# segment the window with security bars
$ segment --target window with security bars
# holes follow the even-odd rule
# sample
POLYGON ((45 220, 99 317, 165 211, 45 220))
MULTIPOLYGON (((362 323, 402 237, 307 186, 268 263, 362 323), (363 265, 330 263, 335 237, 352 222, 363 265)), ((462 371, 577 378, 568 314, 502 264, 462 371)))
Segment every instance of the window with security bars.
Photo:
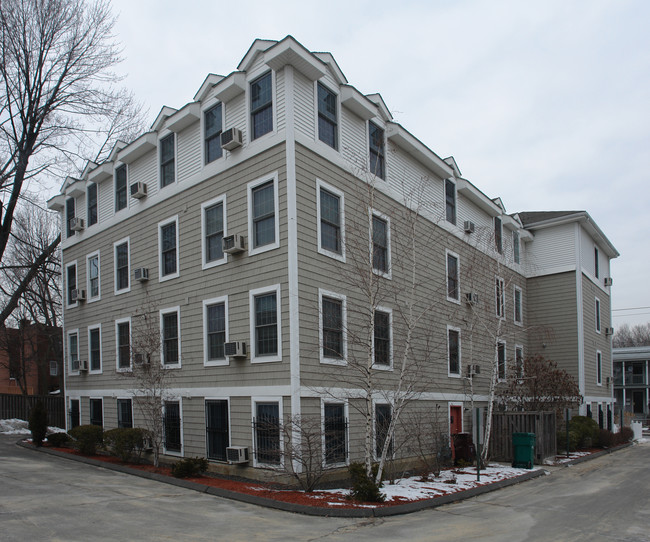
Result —
POLYGON ((374 317, 374 361, 375 365, 386 366, 386 367, 390 365, 390 353, 391 347, 390 342, 391 338, 390 327, 390 317, 389 313, 377 310, 375 310, 374 317))
POLYGON ((179 344, 178 321, 178 312, 170 312, 162 314, 163 342, 163 363, 167 365, 179 364, 179 344))
POLYGON ((132 399, 117 399, 117 404, 118 428, 133 428, 132 407, 132 399))
POLYGON ((337 112, 337 100, 336 95, 319 82, 318 85, 318 123, 319 139, 333 148, 337 150, 337 133, 338 129, 337 112))
POLYGON ((348 425, 345 416, 345 409, 343 404, 331 403, 324 404, 324 418, 325 462, 328 465, 344 463, 347 461, 347 429, 348 425))
POLYGON ((369 159, 370 173, 375 176, 381 179, 385 179, 385 155, 384 134, 384 130, 369 120, 369 159))
POLYGON ((326 297, 322 297, 322 317, 323 357, 333 359, 343 359, 344 355, 343 334, 343 303, 341 299, 326 297))
POLYGON ((161 245, 161 275, 163 276, 174 275, 177 271, 177 247, 176 226, 176 222, 171 222, 160 227, 161 245))
POLYGON ((256 139, 272 131, 273 127, 272 87, 272 72, 268 72, 255 80, 250 85, 251 107, 251 122, 252 140, 256 139))
POLYGON ((90 413, 90 424, 92 425, 103 426, 103 414, 102 399, 89 399, 90 413))
POLYGON ((204 115, 205 143, 205 163, 207 164, 221 157, 223 152, 221 147, 220 140, 222 129, 222 104, 220 103, 207 110, 204 115))
POLYGON ((274 292, 260 295, 254 297, 255 323, 255 356, 266 356, 278 354, 278 333, 277 294, 274 292))
POLYGON ((259 463, 270 464, 279 464, 281 459, 279 406, 277 402, 267 403, 256 403, 255 416, 253 421, 255 438, 255 453, 256 459, 259 463))
POLYGON ((128 200, 127 183, 127 166, 123 164, 119 166, 115 169, 115 211, 117 212, 127 207, 128 200))
POLYGON ((208 361, 220 360, 225 358, 226 327, 225 310, 225 303, 215 303, 217 304, 207 305, 206 308, 207 339, 207 357, 208 361))
POLYGON ((172 133, 160 140, 160 182, 161 188, 169 185, 175 182, 175 134, 172 133))
MULTIPOLYGON (((381 457, 386 440, 388 436, 390 426, 392 418, 391 406, 388 404, 375 404, 375 432, 376 454, 377 458, 381 457)), ((390 458, 393 454, 393 440, 391 439, 388 444, 387 457, 390 458)))
POLYGON ((331 193, 327 189, 320 188, 320 208, 321 248, 328 251, 338 254, 342 254, 341 233, 340 197, 331 193))
POLYGON ((166 401, 164 405, 164 446, 167 451, 177 452, 181 452, 181 427, 180 404, 174 401, 166 401))
POLYGON ((388 273, 389 267, 388 234, 388 222, 380 217, 373 215, 372 220, 372 241, 373 245, 372 256, 373 270, 383 273, 388 273))
POLYGON ((228 400, 206 400, 205 404, 206 416, 206 450, 208 459, 223 461, 227 461, 226 450, 229 445, 228 408, 228 400))
POLYGON ((275 197, 274 181, 270 181, 252 189, 252 207, 253 216, 252 220, 253 232, 253 247, 255 248, 275 243, 275 197))
POLYGON ((223 259, 224 255, 223 251, 222 242, 224 232, 223 209, 223 202, 219 202, 204 209, 205 246, 205 255, 206 263, 217 261, 223 259))

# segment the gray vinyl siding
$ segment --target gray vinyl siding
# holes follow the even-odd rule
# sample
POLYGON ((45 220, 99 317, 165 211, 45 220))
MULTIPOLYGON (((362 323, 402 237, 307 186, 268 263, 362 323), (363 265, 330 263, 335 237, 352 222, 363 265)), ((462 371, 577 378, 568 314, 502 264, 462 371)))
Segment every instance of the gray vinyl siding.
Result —
POLYGON ((528 324, 531 330, 530 336, 531 354, 540 354, 546 358, 557 362, 559 366, 570 374, 578 381, 578 323, 575 273, 569 272, 529 279, 527 303, 529 319, 528 324))
POLYGON ((605 329, 611 326, 610 313, 610 300, 608 295, 594 284, 587 276, 583 273, 583 305, 584 321, 585 391, 585 396, 611 396, 612 385, 607 386, 607 377, 612 376, 611 336, 606 335, 605 329), (602 386, 597 386, 597 367, 596 354, 597 350, 602 353, 602 386), (595 301, 598 297, 600 304, 600 311, 601 333, 596 333, 595 308, 595 301))

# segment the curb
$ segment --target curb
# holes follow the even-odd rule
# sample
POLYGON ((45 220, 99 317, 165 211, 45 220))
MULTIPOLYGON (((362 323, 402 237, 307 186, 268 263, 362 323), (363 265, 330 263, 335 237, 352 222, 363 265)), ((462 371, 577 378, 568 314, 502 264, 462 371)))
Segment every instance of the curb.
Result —
POLYGON ((587 456, 582 456, 561 464, 551 466, 558 467, 569 467, 573 465, 577 464, 609 454, 613 453, 620 450, 633 446, 635 442, 631 442, 623 444, 610 448, 604 449, 598 452, 593 453, 587 456))
MULTIPOLYGON (((526 473, 520 476, 503 480, 451 494, 429 499, 391 506, 371 508, 338 509, 301 505, 223 489, 132 468, 120 464, 109 463, 45 448, 38 448, 21 440, 17 442, 19 446, 36 451, 121 473, 135 476, 211 495, 278 510, 313 516, 347 518, 387 517, 411 513, 439 507, 451 503, 458 502, 546 475, 548 471, 543 468, 526 473)), ((630 443, 578 458, 561 466, 565 467, 585 461, 629 447, 634 444, 630 443)))

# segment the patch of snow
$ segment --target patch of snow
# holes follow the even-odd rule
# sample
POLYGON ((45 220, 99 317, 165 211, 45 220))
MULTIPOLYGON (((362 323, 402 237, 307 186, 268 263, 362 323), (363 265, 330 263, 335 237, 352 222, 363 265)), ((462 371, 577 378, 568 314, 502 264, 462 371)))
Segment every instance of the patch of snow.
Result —
MULTIPOLYGON (((30 435, 31 433, 28 427, 28 422, 24 420, 13 418, 15 419, 8 419, 0 420, 0 434, 17 435, 30 435)), ((48 433, 65 432, 65 430, 57 427, 48 427, 48 433)))

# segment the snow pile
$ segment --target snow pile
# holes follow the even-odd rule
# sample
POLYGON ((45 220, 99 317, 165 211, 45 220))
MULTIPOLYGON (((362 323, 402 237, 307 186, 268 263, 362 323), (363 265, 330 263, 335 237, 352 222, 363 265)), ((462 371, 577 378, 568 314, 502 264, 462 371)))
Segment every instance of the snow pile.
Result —
POLYGON ((593 452, 586 451, 584 452, 570 452, 569 457, 565 456, 567 454, 557 455, 554 460, 547 460, 545 463, 549 465, 558 465, 570 462, 578 458, 590 455, 593 452))
MULTIPOLYGON (((10 419, 0 420, 0 434, 17 435, 30 435, 31 433, 28 427, 28 422, 24 420, 13 418, 15 419, 10 419)), ((48 427, 48 433, 59 432, 63 432, 66 430, 56 427, 48 427)))

